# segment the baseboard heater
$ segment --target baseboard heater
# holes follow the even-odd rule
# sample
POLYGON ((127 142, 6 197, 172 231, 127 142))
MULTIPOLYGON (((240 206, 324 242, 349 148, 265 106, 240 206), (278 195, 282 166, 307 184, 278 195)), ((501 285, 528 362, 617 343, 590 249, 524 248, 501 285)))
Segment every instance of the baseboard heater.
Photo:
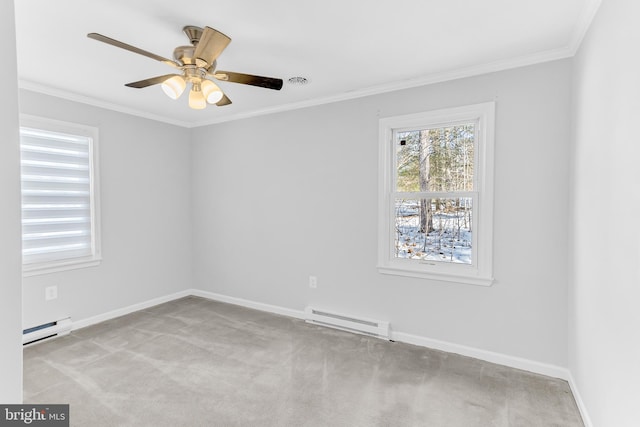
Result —
POLYGON ((389 329, 389 322, 369 319, 359 318, 310 307, 305 307, 305 318, 306 322, 314 324, 366 335, 388 340, 390 338, 389 329))
POLYGON ((72 323, 70 318, 66 318, 43 324, 23 330, 23 345, 31 344, 45 339, 67 335, 71 331, 72 323))

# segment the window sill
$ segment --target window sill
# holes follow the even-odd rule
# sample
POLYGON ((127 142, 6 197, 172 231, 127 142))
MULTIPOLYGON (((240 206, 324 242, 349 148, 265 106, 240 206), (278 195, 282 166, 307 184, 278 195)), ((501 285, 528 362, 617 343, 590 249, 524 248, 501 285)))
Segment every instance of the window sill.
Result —
POLYGON ((413 269, 409 267, 378 266, 378 272, 382 274, 394 275, 417 278, 466 284, 487 287, 492 286, 494 279, 490 277, 482 277, 475 275, 465 275, 449 273, 443 273, 427 271, 417 268, 413 269))
POLYGON ((64 262, 59 262, 41 263, 29 265, 23 265, 23 277, 27 277, 47 274, 85 268, 97 266, 101 263, 101 258, 93 257, 92 258, 79 260, 72 260, 64 262))

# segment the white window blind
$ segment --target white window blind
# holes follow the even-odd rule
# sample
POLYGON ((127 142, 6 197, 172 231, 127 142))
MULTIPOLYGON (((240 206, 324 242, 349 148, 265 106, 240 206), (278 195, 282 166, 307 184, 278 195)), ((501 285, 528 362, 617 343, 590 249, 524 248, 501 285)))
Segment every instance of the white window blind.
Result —
POLYGON ((22 217, 23 263, 25 271, 46 267, 75 264, 95 260, 98 254, 94 192, 93 165, 93 137, 88 135, 62 132, 26 127, 20 129, 21 141, 22 217))

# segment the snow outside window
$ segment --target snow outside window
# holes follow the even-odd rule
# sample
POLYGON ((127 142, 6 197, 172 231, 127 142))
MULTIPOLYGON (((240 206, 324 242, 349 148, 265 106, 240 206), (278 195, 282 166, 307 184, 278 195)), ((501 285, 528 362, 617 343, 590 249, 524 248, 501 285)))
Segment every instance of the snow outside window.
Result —
POLYGON ((22 201, 22 247, 23 271, 26 276, 95 265, 100 261, 96 149, 97 145, 97 129, 61 122, 22 116, 20 134, 22 201))
POLYGON ((487 103, 380 119, 379 246, 378 270, 383 273, 483 285, 492 284, 493 162, 495 103, 487 103))

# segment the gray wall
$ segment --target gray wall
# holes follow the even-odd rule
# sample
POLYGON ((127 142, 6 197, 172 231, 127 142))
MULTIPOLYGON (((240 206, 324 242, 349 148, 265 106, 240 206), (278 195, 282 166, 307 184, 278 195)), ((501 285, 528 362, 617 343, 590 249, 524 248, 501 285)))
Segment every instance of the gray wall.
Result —
POLYGON ((24 325, 28 327, 65 316, 71 316, 74 322, 155 298, 165 296, 191 287, 191 234, 189 209, 191 204, 190 153, 187 129, 22 90, 20 94, 21 113, 99 127, 99 149, 101 200, 102 260, 100 266, 25 278, 23 283, 24 325), (58 285, 58 299, 46 302, 44 288, 51 285, 58 285))
POLYGON ((193 129, 193 219, 195 288, 301 311, 307 304, 390 321, 394 330, 560 366, 567 366, 568 195, 569 177, 571 61, 566 60, 294 111, 193 129), (378 118, 496 100, 496 160, 494 268, 496 284, 485 287, 382 275, 376 271, 377 224, 378 118), (308 275, 318 275, 318 289, 308 289, 308 275))
POLYGON ((0 403, 22 403, 22 355, 21 332, 21 283, 20 190, 17 75, 15 63, 16 51, 15 37, 14 6, 13 1, 1 1, 0 6, 0 47, 5 59, 0 71, 0 110, 2 114, 0 121, 0 197, 2 201, 0 212, 0 366, 0 403))
POLYGON ((638 412, 640 375, 640 286, 640 230, 637 225, 640 208, 640 184, 638 121, 640 114, 640 62, 638 54, 640 2, 608 0, 603 2, 575 60, 575 136, 572 219, 573 229, 571 242, 573 270, 570 291, 570 369, 595 427, 611 426, 622 427, 640 425, 638 412))

